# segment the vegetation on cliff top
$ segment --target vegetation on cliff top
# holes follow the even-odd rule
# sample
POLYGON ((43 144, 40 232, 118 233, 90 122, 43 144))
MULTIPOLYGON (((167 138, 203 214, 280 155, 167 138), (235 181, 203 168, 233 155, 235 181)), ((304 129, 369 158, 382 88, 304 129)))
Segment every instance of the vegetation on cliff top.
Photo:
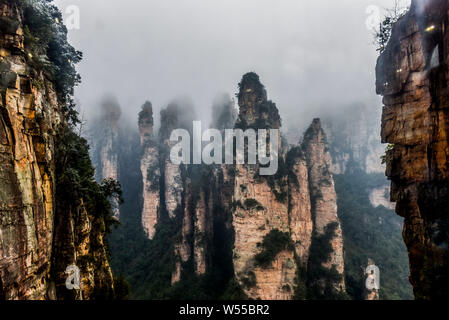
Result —
POLYGON ((265 89, 264 85, 260 82, 260 79, 258 75, 254 72, 251 72, 247 73, 243 76, 241 81, 238 85, 239 91, 236 95, 240 101, 241 97, 242 98, 245 93, 246 90, 251 89, 258 97, 262 97, 265 93, 265 89))
MULTIPOLYGON (((103 243, 98 234, 109 233, 111 226, 117 222, 113 217, 111 198, 116 198, 122 202, 120 185, 116 180, 108 179, 99 184, 94 179, 94 171, 89 154, 88 142, 77 133, 76 127, 80 122, 73 100, 74 88, 82 81, 74 65, 82 60, 82 53, 77 51, 68 43, 66 27, 62 24, 62 15, 58 8, 51 4, 51 0, 21 0, 18 5, 23 14, 24 44, 28 62, 37 72, 41 72, 54 86, 64 120, 57 133, 55 144, 55 170, 56 214, 63 215, 71 213, 77 218, 81 208, 85 209, 89 215, 93 217, 91 235, 91 249, 89 257, 96 267, 107 266, 103 253, 108 251, 107 243, 103 243)), ((103 283, 95 288, 92 298, 113 298, 113 283, 103 283)), ((119 299, 127 296, 127 285, 119 279, 119 299)))
POLYGON ((92 165, 89 154, 89 147, 86 140, 67 127, 62 130, 60 139, 56 147, 55 157, 56 161, 56 188, 58 204, 63 207, 78 205, 82 198, 88 212, 104 219, 106 226, 106 231, 109 232, 112 225, 116 223, 113 214, 110 199, 117 198, 121 203, 121 191, 120 184, 116 181, 112 179, 106 179, 100 185, 95 181, 94 176, 95 171, 92 165))
POLYGON ((280 252, 285 250, 294 251, 294 246, 290 236, 288 233, 282 232, 276 229, 273 229, 265 236, 262 242, 257 245, 263 250, 255 256, 255 265, 264 268, 268 268, 280 252))
POLYGON ((376 46, 376 50, 381 53, 385 50, 388 43, 391 37, 394 25, 406 14, 408 7, 397 0, 395 0, 393 7, 389 9, 387 9, 386 14, 382 22, 381 21, 377 29, 374 30, 374 36, 375 40, 374 43, 376 46))
POLYGON ((240 114, 235 124, 235 128, 245 130, 251 128, 256 130, 259 129, 279 129, 281 122, 279 111, 275 103, 270 100, 267 100, 267 94, 264 86, 260 81, 259 76, 253 72, 249 72, 243 76, 241 81, 238 85, 239 91, 236 95, 239 101, 239 105, 241 106, 240 114), (245 104, 244 98, 246 94, 255 95, 255 105, 253 106, 256 118, 255 116, 254 123, 249 124, 242 110, 246 109, 241 105, 245 104))
POLYGON ((61 13, 57 7, 51 4, 51 0, 22 0, 21 5, 23 6, 24 44, 30 60, 38 70, 42 71, 50 80, 54 82, 59 99, 65 107, 63 109, 69 121, 77 124, 78 120, 73 100, 74 87, 80 83, 81 78, 74 66, 82 60, 82 53, 69 44, 67 40, 67 29, 64 25, 61 13))
POLYGON ((154 123, 153 118, 153 114, 152 103, 148 101, 147 101, 143 104, 142 109, 139 113, 138 118, 138 122, 139 126, 153 126, 154 123))

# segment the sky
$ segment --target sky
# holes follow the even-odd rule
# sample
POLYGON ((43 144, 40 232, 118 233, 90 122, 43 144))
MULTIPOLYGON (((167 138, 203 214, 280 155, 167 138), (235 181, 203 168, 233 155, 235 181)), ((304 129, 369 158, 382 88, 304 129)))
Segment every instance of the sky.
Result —
POLYGON ((156 116, 172 99, 181 96, 189 96, 194 101, 198 119, 207 122, 210 118, 212 102, 218 93, 227 92, 233 96, 237 91, 237 86, 243 74, 250 71, 257 72, 268 93, 268 97, 278 105, 285 128, 301 129, 315 117, 355 103, 364 103, 373 107, 373 117, 380 115, 381 99, 375 95, 375 65, 378 54, 373 43, 373 30, 367 26, 385 9, 392 6, 394 0, 129 0, 54 0, 63 13, 73 5, 79 7, 79 29, 69 30, 69 41, 85 55, 78 67, 83 82, 76 90, 75 97, 87 119, 97 112, 104 95, 114 94, 120 103, 124 117, 134 122, 142 104, 147 100, 152 101, 156 116))

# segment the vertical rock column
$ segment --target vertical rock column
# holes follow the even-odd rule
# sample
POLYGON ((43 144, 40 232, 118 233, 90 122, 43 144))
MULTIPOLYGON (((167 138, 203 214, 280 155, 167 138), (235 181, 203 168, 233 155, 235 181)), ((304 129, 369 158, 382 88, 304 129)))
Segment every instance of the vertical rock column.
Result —
POLYGON ((307 164, 300 148, 295 146, 288 154, 287 159, 287 165, 292 166, 289 168, 291 172, 288 178, 289 200, 289 214, 290 220, 289 224, 292 239, 295 244, 295 250, 302 268, 307 268, 310 247, 312 239, 313 221, 311 211, 311 206, 309 188, 309 180, 307 164))
MULTIPOLYGON (((100 149, 101 175, 101 179, 113 179, 117 181, 119 180, 118 173, 118 146, 119 122, 121 115, 121 111, 120 107, 116 101, 110 98, 102 103, 102 118, 101 122, 103 133, 103 140, 100 149)), ((120 212, 118 200, 114 199, 112 202, 114 217, 118 219, 120 215, 120 212)))
POLYGON ((191 211, 193 207, 193 195, 191 189, 191 181, 188 177, 185 184, 185 193, 186 191, 185 202, 184 215, 182 223, 182 227, 179 241, 174 245, 175 266, 172 273, 171 282, 173 284, 181 280, 182 264, 187 262, 191 257, 192 251, 192 247, 191 240, 193 232, 193 223, 192 218, 191 211))
POLYGON ((325 261, 321 264, 327 269, 335 268, 342 277, 341 282, 333 284, 337 290, 345 290, 344 277, 343 240, 341 227, 337 212, 337 201, 333 177, 330 171, 332 163, 330 154, 328 148, 326 138, 319 119, 315 119, 310 127, 305 134, 302 148, 306 158, 309 174, 309 184, 311 200, 312 216, 314 219, 314 227, 318 236, 323 236, 329 228, 334 228, 334 233, 330 240, 332 248, 328 261, 325 261))
MULTIPOLYGON (((292 298, 295 284, 296 267, 293 251, 286 249, 278 253, 268 267, 262 267, 255 264, 255 257, 261 250, 259 245, 270 232, 276 230, 285 233, 289 233, 289 222, 287 198, 281 199, 285 190, 281 187, 282 183, 286 178, 264 177, 259 176, 259 167, 255 165, 236 165, 234 172, 233 219, 232 223, 235 234, 233 257, 234 270, 237 279, 241 284, 247 296, 253 299, 274 299, 283 300, 292 298), (273 184, 269 184, 269 180, 273 180, 273 184), (277 191, 280 197, 275 196, 277 191)), ((280 118, 277 108, 273 102, 267 100, 267 94, 257 75, 253 73, 245 74, 240 85, 239 99, 240 117, 236 127, 243 127, 280 129, 280 118)))
POLYGON ((192 122, 193 110, 188 109, 182 101, 174 101, 161 111, 161 128, 159 134, 161 163, 163 167, 164 184, 164 188, 165 207, 168 215, 172 220, 176 215, 176 210, 182 208, 182 198, 184 190, 183 182, 181 172, 181 165, 173 164, 170 158, 170 150, 177 142, 170 142, 170 137, 173 130, 180 129, 191 128, 192 122))
POLYGON ((208 192, 206 192, 205 187, 200 185, 192 186, 191 178, 187 178, 185 185, 185 200, 184 215, 182 223, 182 227, 179 240, 175 245, 175 268, 172 274, 172 284, 181 280, 182 264, 188 262, 192 257, 192 261, 196 275, 201 275, 205 274, 210 263, 211 251, 211 243, 213 236, 213 217, 212 213, 213 207, 213 200, 208 192))
POLYGON ((143 193, 142 226, 148 238, 151 239, 155 236, 155 228, 158 222, 160 206, 160 168, 158 144, 153 131, 153 112, 151 102, 147 102, 143 105, 142 110, 139 114, 139 128, 142 154, 141 152, 141 168, 143 183, 143 193))
POLYGON ((212 230, 211 226, 212 222, 212 218, 210 214, 210 205, 207 200, 205 192, 203 188, 201 188, 197 202, 195 210, 194 229, 194 251, 195 271, 197 275, 205 274, 206 270, 208 249, 208 240, 212 235, 212 230))

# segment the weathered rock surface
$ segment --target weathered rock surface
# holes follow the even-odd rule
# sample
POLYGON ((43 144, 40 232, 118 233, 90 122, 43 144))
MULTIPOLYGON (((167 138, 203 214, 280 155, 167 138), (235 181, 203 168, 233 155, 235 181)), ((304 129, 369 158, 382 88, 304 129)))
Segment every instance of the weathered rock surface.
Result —
POLYGON ((212 237, 213 228, 212 203, 212 198, 207 199, 204 189, 201 189, 197 201, 195 212, 194 225, 194 253, 195 271, 197 275, 201 275, 206 273, 207 261, 208 255, 211 251, 208 245, 209 243, 208 239, 212 237))
POLYGON ((142 110, 139 115, 139 129, 142 152, 141 161, 141 170, 143 181, 143 190, 142 195, 143 199, 142 220, 142 225, 145 232, 149 239, 153 238, 155 234, 155 228, 158 222, 160 206, 160 163, 158 143, 153 132, 153 112, 151 103, 148 102, 143 105, 142 110))
POLYGON ((214 200, 212 190, 206 190, 204 181, 200 183, 196 179, 201 176, 201 173, 197 172, 191 176, 195 177, 191 179, 187 177, 185 185, 184 214, 179 242, 175 243, 175 268, 172 274, 172 284, 181 280, 182 264, 188 262, 191 258, 194 268, 195 274, 199 276, 206 273, 210 264, 211 255, 213 251, 212 244, 214 218, 213 214, 214 206, 214 200))
MULTIPOLYGON (((233 214, 233 228, 235 233, 234 252, 234 269, 237 279, 247 278, 250 271, 255 274, 256 282, 255 288, 250 288, 247 292, 248 296, 255 299, 263 296, 270 299, 277 299, 280 295, 283 286, 288 285, 292 288, 295 286, 294 282, 283 282, 280 276, 267 277, 263 278, 265 282, 263 287, 259 286, 259 276, 265 275, 265 271, 261 268, 255 268, 254 263, 254 258, 260 251, 258 244, 262 242, 265 236, 271 231, 276 229, 282 232, 289 232, 288 208, 287 203, 278 202, 268 183, 263 181, 257 181, 254 177, 257 173, 258 167, 237 166, 234 191, 234 203, 238 203, 233 214), (248 207, 248 201, 257 201, 259 207, 248 207)), ((275 265, 280 266, 288 261, 281 259, 288 257, 285 255, 277 258, 279 259, 275 265)), ((282 273, 282 269, 276 269, 274 266, 270 274, 282 273)), ((293 265, 293 274, 297 266, 293 265)), ((291 290, 290 294, 294 294, 291 290)))
POLYGON ((180 239, 174 246, 175 265, 174 269, 172 273, 171 283, 173 284, 181 280, 182 264, 187 262, 191 258, 192 254, 192 245, 191 240, 193 232, 193 225, 192 216, 191 212, 193 204, 193 193, 191 190, 191 183, 190 178, 186 180, 185 188, 186 192, 185 201, 184 215, 182 223, 181 235, 180 239))
POLYGON ((180 208, 182 204, 183 184, 181 176, 181 170, 180 166, 172 163, 169 158, 164 161, 165 195, 165 205, 170 218, 174 218, 176 209, 180 208))
POLYGON ((53 247, 51 276, 54 280, 49 290, 51 293, 54 287, 57 299, 72 300, 107 299, 114 298, 111 290, 113 282, 113 274, 108 260, 109 255, 106 249, 105 238, 106 233, 104 220, 87 212, 85 205, 82 199, 79 204, 65 208, 56 208, 55 221, 54 242, 53 247), (65 269, 70 265, 76 265, 80 270, 80 284, 81 290, 67 290, 66 285, 67 274, 65 269))
MULTIPOLYGON (((323 266, 328 269, 335 268, 343 276, 343 246, 336 205, 336 197, 330 167, 331 163, 323 131, 315 122, 307 145, 294 147, 288 152, 288 146, 283 146, 280 133, 277 137, 280 150, 274 150, 279 156, 279 170, 274 176, 261 176, 259 164, 235 164, 187 166, 173 164, 168 156, 173 143, 168 140, 173 129, 182 128, 189 130, 186 113, 178 101, 170 105, 161 112, 161 129, 159 133, 159 149, 162 178, 160 193, 152 196, 161 200, 161 207, 165 206, 167 215, 176 225, 174 249, 174 265, 171 278, 172 285, 183 280, 186 271, 198 276, 217 271, 217 263, 230 263, 223 270, 235 279, 246 297, 252 299, 274 299, 283 300, 294 299, 298 286, 305 286, 306 279, 298 279, 300 273, 303 278, 308 270, 314 229, 321 235, 329 224, 337 223, 336 234, 332 237, 329 261, 323 261, 323 266), (288 238, 288 242, 273 255, 268 263, 261 263, 260 256, 264 254, 263 243, 280 240, 269 240, 273 234, 288 238), (319 193, 323 198, 318 201, 313 197, 319 193)), ((276 105, 267 99, 267 93, 256 74, 250 73, 244 76, 239 86, 239 117, 237 121, 233 101, 225 94, 214 101, 212 126, 222 132, 226 129, 280 129, 281 121, 276 105)), ((152 134, 152 129, 142 125, 142 119, 140 125, 142 143, 145 147, 142 163, 149 163, 156 153, 145 142, 152 134)), ((343 280, 334 286, 339 291, 344 291, 345 285, 343 280)), ((153 200, 149 205, 154 205, 160 200, 153 200)), ((158 218, 153 218, 150 223, 155 224, 158 218)), ((148 170, 142 166, 142 173, 148 170)), ((278 243, 267 243, 274 246, 278 243)))
MULTIPOLYGON (((40 70, 33 66, 29 56, 24 50, 23 40, 22 9, 17 1, 3 1, 0 5, 0 79, 0 297, 10 300, 21 299, 59 299, 67 297, 58 289, 63 286, 68 275, 57 273, 58 268, 64 270, 69 265, 76 262, 81 268, 82 287, 80 295, 70 297, 89 299, 94 288, 107 290, 113 288, 112 276, 103 244, 104 222, 86 211, 82 203, 72 209, 56 207, 55 145, 59 142, 57 134, 64 122, 60 103, 53 83, 40 70), (85 264, 79 260, 87 256, 95 258, 85 264), (68 248, 63 253, 62 247, 68 248)), ((78 295, 74 292, 67 295, 78 295)))
POLYGON ((181 101, 174 101, 161 111, 161 127, 159 134, 160 151, 159 152, 162 164, 161 173, 164 178, 164 195, 165 203, 164 203, 167 213, 171 219, 175 218, 177 210, 182 209, 182 198, 184 190, 183 182, 180 165, 173 164, 170 158, 170 150, 177 142, 170 141, 170 136, 173 130, 178 129, 185 129, 191 131, 194 114, 192 105, 188 102, 179 100, 181 101))
POLYGON ((257 280, 256 286, 248 289, 247 294, 251 297, 257 297, 262 300, 291 300, 294 292, 294 288, 296 273, 296 268, 294 254, 292 251, 281 251, 275 258, 271 264, 271 266, 267 268, 256 267, 253 271, 257 280))
MULTIPOLYGON (((105 100, 102 105, 102 117, 100 121, 100 127, 103 132, 102 133, 101 145, 99 146, 100 154, 100 159, 101 175, 100 180, 107 179, 119 180, 118 171, 118 146, 119 126, 119 122, 121 114, 121 109, 117 102, 113 100, 105 100)), ((114 215, 118 220, 120 215, 119 203, 114 199, 112 203, 114 215)))
MULTIPOLYGON (((311 200, 312 215, 314 219, 314 227, 318 235, 324 235, 327 228, 331 225, 336 225, 335 232, 331 240, 332 251, 330 255, 329 261, 324 262, 323 266, 329 269, 334 267, 340 275, 344 275, 343 242, 342 231, 339 219, 337 213, 337 200, 333 178, 330 170, 332 162, 324 131, 321 126, 320 119, 315 119, 310 128, 306 131, 302 147, 305 155, 309 172, 309 184, 311 200)), ((343 276, 341 282, 335 284, 336 288, 340 290, 346 289, 343 276)))
POLYGON ((289 176, 289 204, 290 230, 292 239, 295 244, 295 250, 301 264, 302 268, 306 269, 309 256, 309 252, 312 239, 313 223, 309 187, 309 180, 307 164, 301 151, 301 154, 293 159, 292 158, 293 163, 292 170, 293 176, 289 176))
POLYGON ((411 272, 410 279, 417 299, 439 299, 448 297, 449 277, 449 256, 448 219, 449 172, 447 155, 449 151, 448 128, 448 112, 449 102, 448 77, 449 73, 448 64, 449 35, 448 28, 448 2, 441 0, 413 1, 409 12, 396 23, 386 50, 381 54, 376 68, 377 78, 377 92, 383 96, 382 141, 392 144, 392 149, 387 152, 387 176, 392 180, 391 200, 397 202, 396 212, 405 218, 403 236, 409 252, 411 272))
MULTIPOLYGON (((280 186, 280 180, 270 186, 268 179, 259 176, 259 165, 236 165, 234 179, 234 193, 233 198, 234 208, 232 225, 235 233, 233 261, 235 275, 242 284, 247 277, 254 277, 254 285, 243 287, 249 298, 280 299, 291 299, 293 295, 294 277, 284 276, 285 272, 284 265, 290 265, 290 274, 295 274, 296 268, 292 252, 286 252, 277 256, 270 269, 265 269, 255 265, 255 257, 260 251, 259 245, 272 230, 277 230, 289 233, 289 216, 287 198, 280 200, 276 196, 275 192, 286 195, 285 185, 280 186), (282 289, 288 287, 292 289, 288 291, 282 289)), ((257 76, 252 72, 243 77, 238 95, 240 111, 237 126, 243 127, 280 129, 280 117, 275 104, 267 100, 267 93, 257 76)), ((286 178, 280 178, 285 182, 286 178)))
MULTIPOLYGON (((54 195, 54 174, 52 168, 55 142, 54 135, 61 121, 56 93, 51 84, 47 82, 44 90, 38 90, 32 84, 33 78, 30 74, 24 53, 16 54, 23 50, 22 28, 19 24, 13 33, 7 34, 2 31, 0 35, 1 57, 0 120, 0 270, 3 296, 7 299, 43 299, 47 297, 47 290, 50 281, 49 276, 52 248, 52 235, 55 200, 54 195), (38 115, 46 120, 39 123, 37 119, 38 115)), ((20 13, 17 7, 3 2, 0 6, 1 17, 20 22, 20 13)))

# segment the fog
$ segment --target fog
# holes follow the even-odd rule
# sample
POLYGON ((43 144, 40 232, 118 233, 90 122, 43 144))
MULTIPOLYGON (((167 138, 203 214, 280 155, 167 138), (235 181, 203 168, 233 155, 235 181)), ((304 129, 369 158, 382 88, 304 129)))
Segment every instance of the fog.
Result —
POLYGON ((114 95, 121 105, 123 117, 137 122, 137 113, 145 100, 151 100, 156 114, 177 96, 191 96, 199 119, 208 122, 215 96, 221 92, 237 93, 237 85, 243 74, 249 71, 256 71, 267 89, 269 98, 277 104, 286 127, 301 128, 315 117, 353 103, 364 103, 373 106, 373 116, 379 116, 381 101, 375 94, 375 65, 378 54, 373 43, 373 32, 365 25, 370 16, 366 9, 370 6, 391 7, 394 0, 162 0, 58 0, 54 2, 64 12, 69 4, 80 7, 80 29, 69 31, 70 42, 85 55, 78 68, 83 82, 76 90, 76 99, 88 118, 101 108, 101 99, 106 95, 114 95))

